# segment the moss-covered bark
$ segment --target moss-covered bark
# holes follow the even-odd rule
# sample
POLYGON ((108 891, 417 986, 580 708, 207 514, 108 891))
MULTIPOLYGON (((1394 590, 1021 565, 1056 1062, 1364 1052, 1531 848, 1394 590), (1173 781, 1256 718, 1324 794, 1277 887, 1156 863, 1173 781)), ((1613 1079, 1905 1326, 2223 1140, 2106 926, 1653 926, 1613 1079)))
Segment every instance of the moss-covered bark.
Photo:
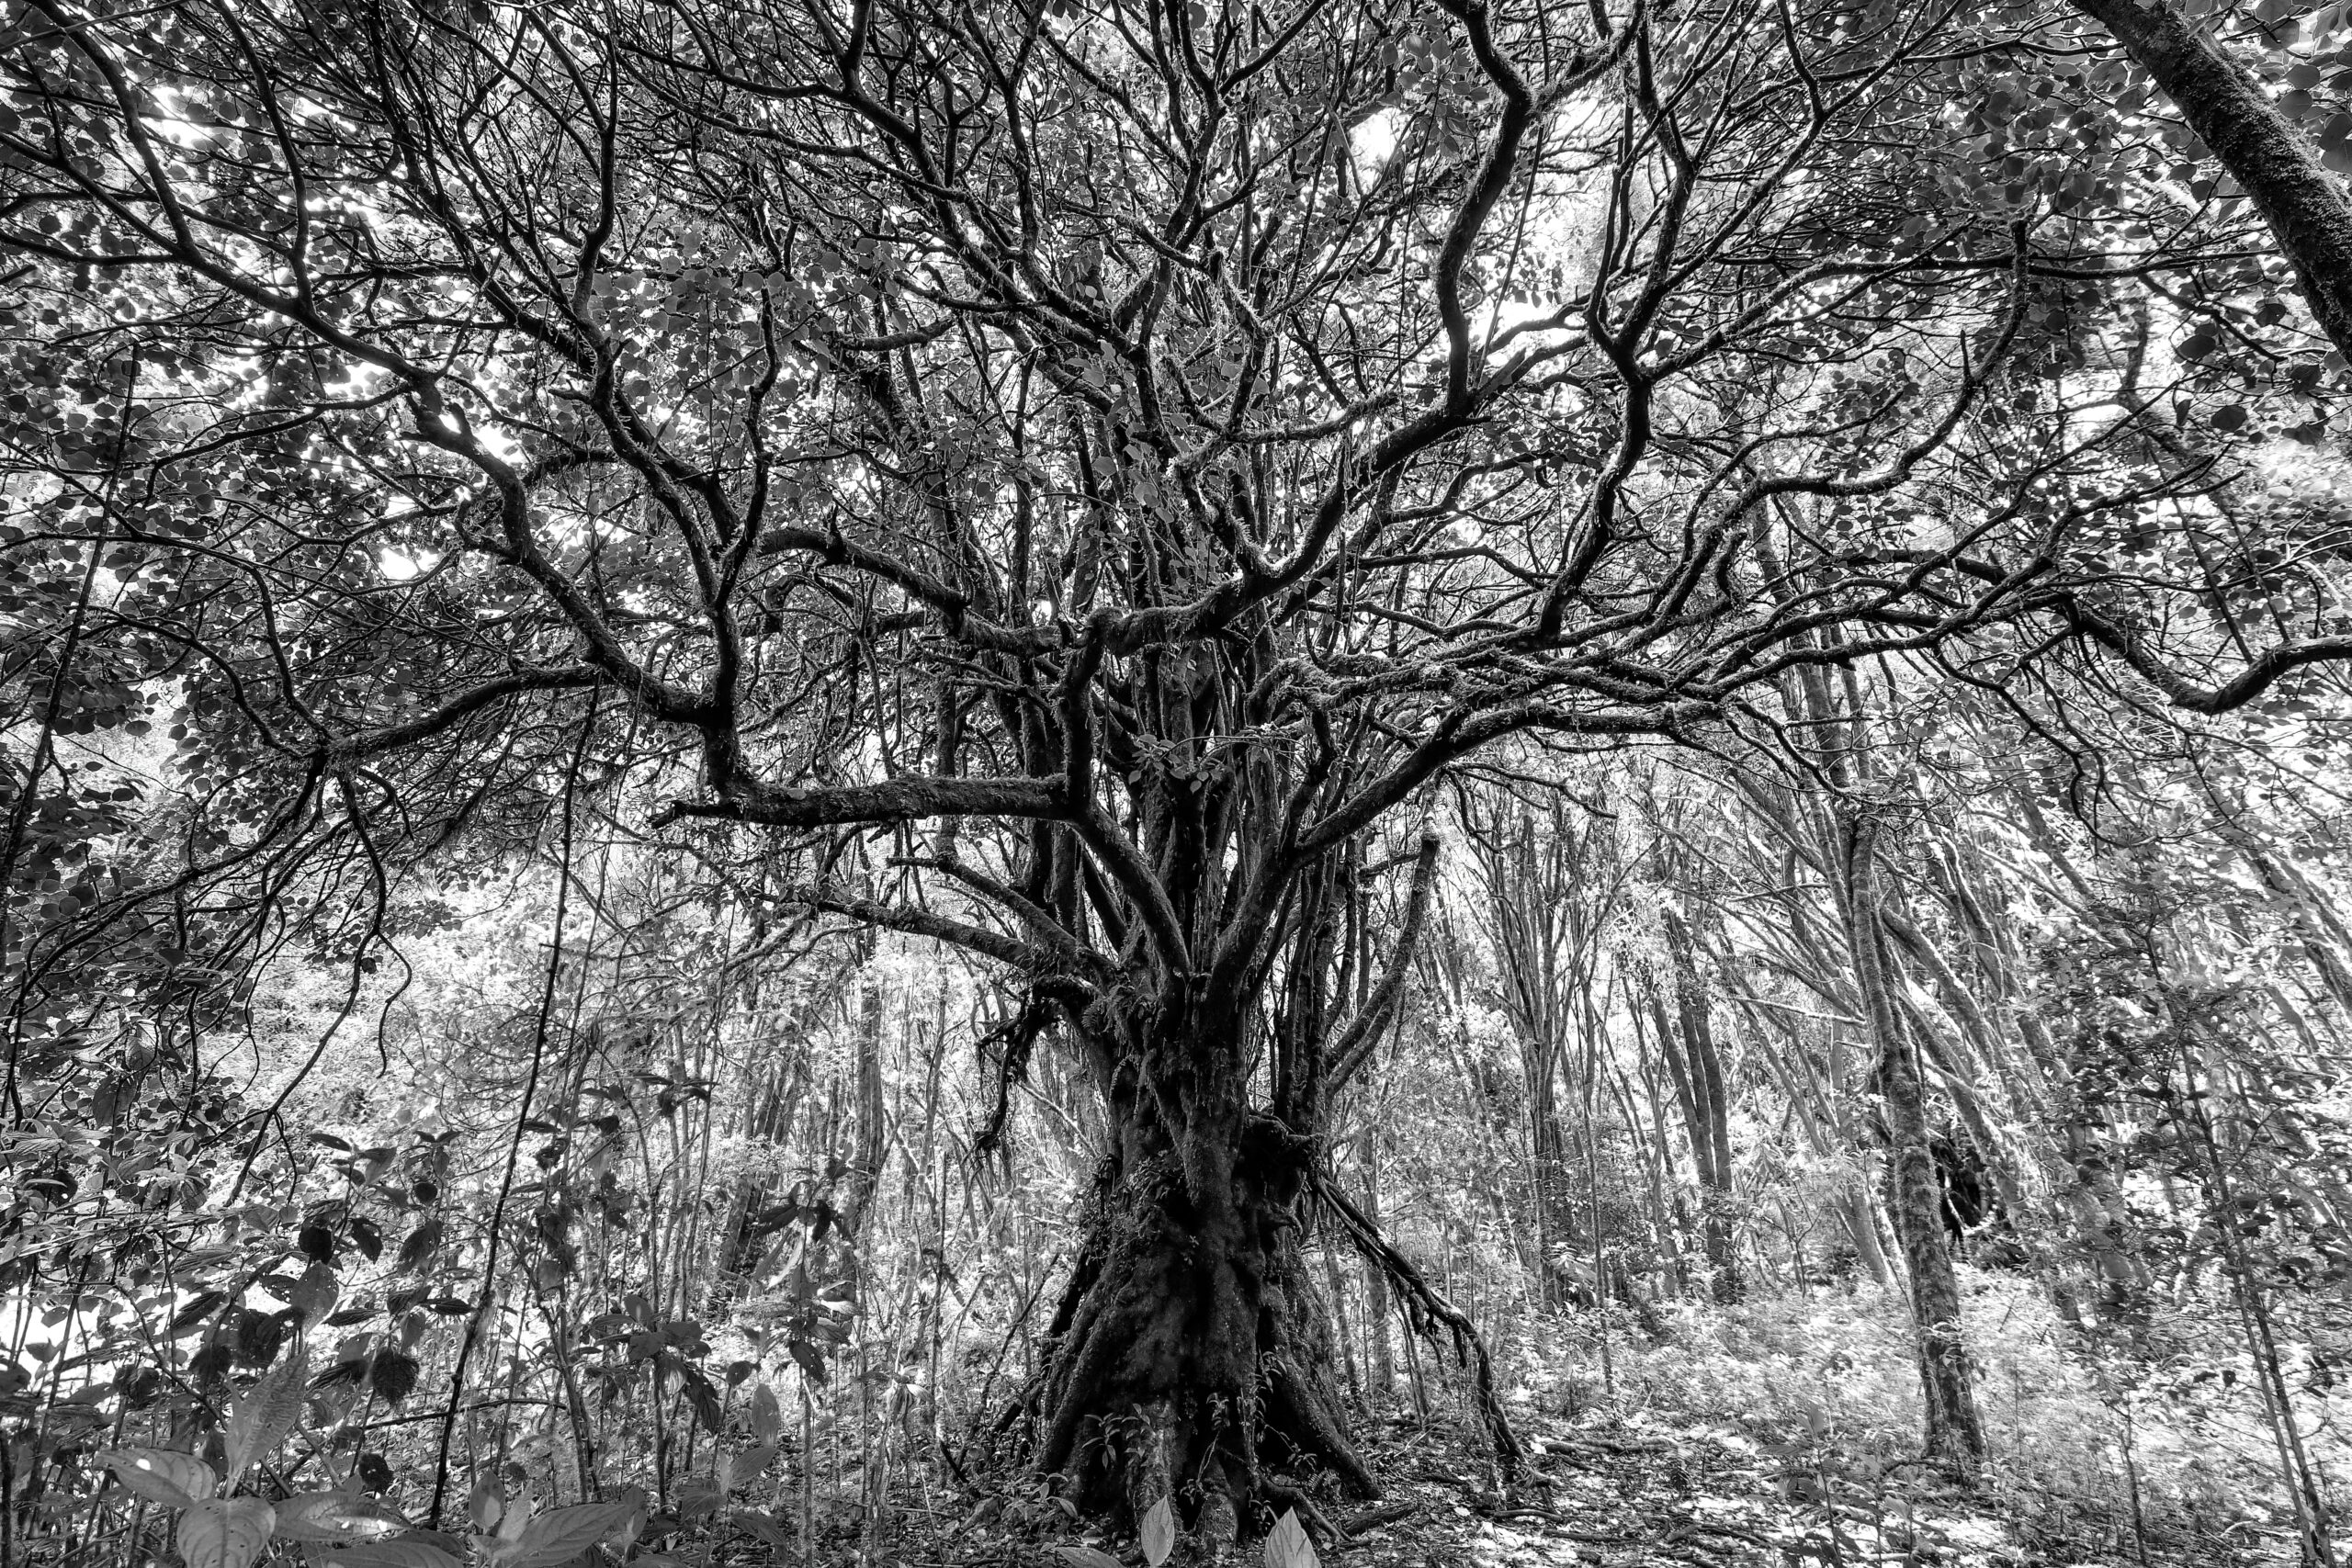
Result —
POLYGON ((1227 1538, 1263 1527, 1252 1506, 1296 1506, 1317 1476, 1328 1472, 1348 1496, 1373 1497, 1378 1488, 1348 1438, 1332 1380, 1329 1329, 1299 1247, 1309 1150, 1278 1123, 1258 1116, 1235 1128, 1194 1125, 1185 1140, 1216 1146, 1183 1148, 1147 1115, 1132 1115, 1091 1203, 1089 1237, 1053 1325, 1046 1371, 1035 1395, 1036 1462, 1082 1510, 1138 1515, 1167 1495, 1189 1529, 1227 1538), (1212 1179, 1188 1180, 1206 1161, 1212 1179))

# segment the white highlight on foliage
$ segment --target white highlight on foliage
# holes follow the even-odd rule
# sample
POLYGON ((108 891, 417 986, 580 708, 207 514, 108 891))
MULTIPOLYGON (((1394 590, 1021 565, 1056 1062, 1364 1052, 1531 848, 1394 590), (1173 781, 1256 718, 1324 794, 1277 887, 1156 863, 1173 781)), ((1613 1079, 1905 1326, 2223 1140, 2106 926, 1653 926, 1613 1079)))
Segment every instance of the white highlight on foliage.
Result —
POLYGON ((435 567, 442 558, 438 553, 428 551, 405 551, 389 547, 379 553, 378 564, 382 575, 391 581, 401 582, 412 581, 435 567))
POLYGON ((1402 112, 1392 107, 1378 111, 1352 129, 1350 134, 1350 154, 1357 178, 1367 184, 1377 177, 1396 148, 1402 112))

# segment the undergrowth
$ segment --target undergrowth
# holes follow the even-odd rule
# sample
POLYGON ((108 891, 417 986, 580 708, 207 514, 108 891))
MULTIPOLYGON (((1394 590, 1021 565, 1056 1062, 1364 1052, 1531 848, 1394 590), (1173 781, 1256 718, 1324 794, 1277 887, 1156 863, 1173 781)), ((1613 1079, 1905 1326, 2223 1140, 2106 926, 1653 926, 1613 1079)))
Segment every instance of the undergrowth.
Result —
MULTIPOLYGON (((2292 1548, 2292 1508, 2281 1490, 2251 1377, 2229 1357, 2176 1355, 2153 1366, 2108 1356, 2061 1319, 2044 1291, 2017 1274, 1971 1269, 1965 1277, 1967 1317, 1992 1454, 1972 1494, 1976 1509, 2007 1522, 2010 1551, 2030 1560, 2181 1562, 2233 1560, 2292 1548)), ((1903 1311, 1890 1292, 1864 1284, 1853 1291, 1763 1296, 1729 1308, 1689 1303, 1668 1312, 1665 1339, 1613 1333, 1608 1385, 1589 1341, 1529 1371, 1523 1390, 1536 1408, 1645 1427, 1715 1434, 1781 1461, 1789 1494, 1862 1512, 1917 1485, 1945 1485, 1917 1460, 1920 1390, 1903 1311)), ((2349 1458, 2322 1390, 2303 1409, 2308 1440, 2324 1469, 2340 1474, 2349 1458)))

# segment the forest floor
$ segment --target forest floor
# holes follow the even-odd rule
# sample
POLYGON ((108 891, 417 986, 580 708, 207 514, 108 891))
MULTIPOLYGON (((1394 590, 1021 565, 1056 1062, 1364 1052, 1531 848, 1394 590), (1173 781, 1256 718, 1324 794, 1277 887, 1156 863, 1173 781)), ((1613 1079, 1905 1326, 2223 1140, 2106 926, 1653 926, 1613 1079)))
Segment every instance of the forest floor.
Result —
MULTIPOLYGON (((1522 1421, 1532 1462, 1511 1495, 1495 1493, 1486 1455, 1467 1433, 1406 1421, 1380 1423, 1359 1436, 1386 1492, 1379 1504, 1332 1510, 1352 1540, 1318 1545, 1322 1562, 1348 1568, 1626 1568, 1643 1564, 1769 1564, 1775 1568, 1899 1563, 1944 1568, 2153 1568, 2154 1564, 2237 1565, 2274 1560, 2269 1543, 2236 1537, 2133 1540, 2129 1520, 2051 1509, 2049 1498, 2025 1499, 1998 1473, 1964 1491, 1921 1465, 1854 1466, 1811 1441, 1759 1441, 1731 1429, 1615 1417, 1522 1421)), ((910 1568, 1069 1568, 1106 1554, 1124 1565, 1144 1561, 1136 1541, 1081 1530, 1051 1503, 1032 1495, 987 1504, 932 1534, 916 1529, 891 1560, 910 1568)))

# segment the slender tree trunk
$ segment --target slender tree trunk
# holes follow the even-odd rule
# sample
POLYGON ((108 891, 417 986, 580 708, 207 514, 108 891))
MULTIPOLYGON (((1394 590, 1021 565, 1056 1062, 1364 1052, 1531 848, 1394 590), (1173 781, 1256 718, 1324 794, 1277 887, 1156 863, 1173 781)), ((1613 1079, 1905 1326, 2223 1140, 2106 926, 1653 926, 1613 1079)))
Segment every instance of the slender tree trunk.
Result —
POLYGON ((1567 1137, 1561 1122, 1552 1081, 1553 1065, 1550 1053, 1544 1052, 1539 1062, 1531 1058, 1529 1077, 1531 1129, 1533 1150, 1533 1209, 1539 1257, 1537 1272, 1542 1301, 1554 1307, 1569 1298, 1576 1280, 1566 1262, 1580 1239, 1568 1172, 1567 1137))
MULTIPOLYGON (((1649 1111, 1650 1136, 1645 1140, 1649 1156, 1650 1195, 1668 1294, 1679 1300, 1686 1289, 1686 1274, 1679 1240, 1682 1230, 1679 1201, 1671 1193, 1677 1177, 1667 1123, 1666 1100, 1652 1068, 1647 1032, 1643 1026, 1639 998, 1629 997, 1629 1012, 1634 1027, 1637 1066, 1643 1079, 1643 1098, 1649 1111)), ((1637 974, 1633 988, 1649 993, 1646 974, 1637 974)), ((1658 1055, 1666 1056, 1671 1048, 1661 1041, 1658 1055)))
POLYGON ((839 1220, 840 1228, 853 1252, 857 1247, 878 1182, 884 1158, 887 1126, 882 1057, 884 1000, 880 983, 870 960, 860 975, 853 1100, 854 1137, 839 1220))
MULTIPOLYGON (((1366 1260, 1368 1378, 1375 1409, 1385 1405, 1395 1392, 1396 1370, 1390 1338, 1391 1299, 1385 1271, 1375 1263, 1366 1260)), ((1367 1140, 1363 1210, 1374 1227, 1382 1224, 1378 1142, 1376 1137, 1367 1140)))
POLYGON ((1926 1414, 1926 1447, 1929 1456, 1969 1473, 1984 1460, 1986 1443, 1973 1397, 1972 1368, 1963 1336, 1959 1287, 1940 1220, 1941 1194, 1930 1148, 1922 1076, 1915 1047, 1902 1032, 1887 974, 1884 929, 1875 874, 1876 825, 1864 811, 1847 809, 1840 824, 1854 967, 1876 1048, 1878 1083, 1888 1130, 1890 1208, 1907 1269, 1926 1414))
POLYGON ((2333 1518, 2294 1413, 2293 1399, 2279 1356, 2267 1291, 2248 1254, 2229 1168, 2244 1150, 2224 1151, 2216 1130, 2212 1098, 2222 1087, 2211 1061, 2200 1064, 2187 1023, 2169 1001, 2181 1068, 2180 1093, 2166 1096, 2175 1119, 2193 1129, 2221 1250, 2231 1281, 2245 1342, 2278 1456, 2282 1480, 2289 1487, 2297 1519, 2300 1556, 2306 1568, 2334 1568, 2333 1518))
POLYGON ((1363 1384, 1358 1371, 1359 1359, 1355 1349, 1359 1337, 1352 1333, 1347 1311, 1346 1280, 1340 1268, 1337 1246, 1327 1246, 1323 1251, 1325 1280, 1333 1326, 1336 1330, 1340 1364, 1345 1379, 1351 1405, 1360 1409, 1363 1404, 1363 1384))
POLYGON ((1701 1192, 1701 1237, 1709 1266, 1711 1295, 1721 1305, 1738 1301, 1741 1292, 1737 1246, 1732 1224, 1733 1195, 1726 1096, 1721 1060, 1713 1033, 1709 1000, 1695 964, 1689 931, 1670 909, 1665 919, 1675 1003, 1675 1019, 1669 1021, 1662 998, 1652 990, 1652 1016, 1682 1105, 1701 1192))
POLYGON ((1894 1284, 1894 1274, 1879 1236, 1875 1204, 1871 1184, 1866 1180, 1845 1196, 1838 1215, 1854 1246, 1858 1258, 1878 1286, 1883 1288, 1894 1284))

